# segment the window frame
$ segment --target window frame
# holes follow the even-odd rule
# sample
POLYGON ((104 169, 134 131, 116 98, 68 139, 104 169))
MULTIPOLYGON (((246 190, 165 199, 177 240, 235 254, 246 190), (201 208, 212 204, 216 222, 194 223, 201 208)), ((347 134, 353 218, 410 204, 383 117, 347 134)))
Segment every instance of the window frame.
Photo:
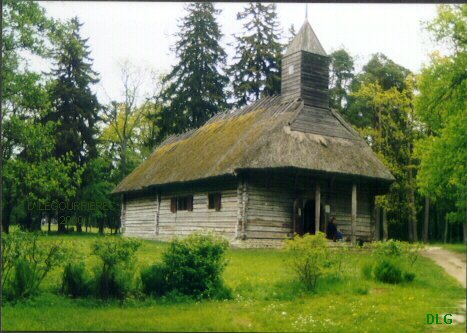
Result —
POLYGON ((171 203, 170 208, 172 213, 176 213, 179 211, 193 211, 193 195, 185 195, 181 196, 177 196, 171 197, 171 203))
POLYGON ((221 205, 222 199, 222 192, 212 192, 208 193, 208 209, 211 210, 220 211, 222 208, 222 203, 221 205))

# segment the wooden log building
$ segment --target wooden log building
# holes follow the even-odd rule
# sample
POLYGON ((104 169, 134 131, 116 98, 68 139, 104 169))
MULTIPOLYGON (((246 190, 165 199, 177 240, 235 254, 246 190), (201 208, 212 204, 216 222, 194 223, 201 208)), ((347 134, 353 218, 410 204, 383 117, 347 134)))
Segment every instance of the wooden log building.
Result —
POLYGON ((246 107, 216 115, 200 128, 167 139, 138 167, 117 186, 114 192, 122 194, 123 201, 121 218, 123 235, 164 240, 198 231, 213 231, 227 237, 233 245, 245 247, 259 247, 280 246, 283 240, 296 234, 314 233, 318 230, 323 231, 330 216, 335 216, 337 225, 347 240, 372 240, 375 236, 374 200, 376 195, 386 193, 394 178, 357 132, 329 107, 329 59, 308 22, 306 21, 282 58, 282 95, 263 98, 246 107))

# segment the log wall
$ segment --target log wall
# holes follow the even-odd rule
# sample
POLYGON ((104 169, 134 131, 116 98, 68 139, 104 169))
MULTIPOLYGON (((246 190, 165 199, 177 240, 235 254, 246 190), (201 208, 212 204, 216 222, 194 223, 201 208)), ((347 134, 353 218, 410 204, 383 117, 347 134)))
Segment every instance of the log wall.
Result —
MULTIPOLYGON (((352 182, 324 179, 304 173, 277 172, 251 172, 244 177, 213 182, 208 185, 184 186, 160 191, 160 198, 156 195, 147 195, 142 197, 126 198, 122 212, 122 219, 124 235, 156 239, 169 239, 175 236, 184 236, 193 232, 210 230, 226 237, 236 246, 259 247, 277 246, 277 242, 292 236, 294 229, 294 216, 301 218, 294 210, 294 201, 298 200, 301 209, 307 200, 313 200, 315 196, 315 185, 319 182, 321 193, 321 205, 330 205, 330 216, 335 216, 338 227, 343 233, 345 238, 349 238, 351 233, 351 200, 352 182), (184 210, 173 213, 170 208, 171 197, 193 195, 193 211, 184 210), (208 209, 208 193, 222 192, 221 210, 208 209)), ((366 183, 357 183, 357 206, 356 239, 371 240, 374 232, 374 223, 372 213, 372 201, 374 197, 366 183)))
POLYGON ((197 231, 213 231, 230 239, 235 239, 238 217, 239 199, 237 195, 237 180, 223 181, 222 182, 206 184, 197 186, 187 186, 160 190, 160 200, 155 196, 143 196, 125 200, 122 216, 124 220, 124 235, 164 240, 179 236, 185 236, 197 231), (193 195, 193 211, 179 210, 175 212, 171 211, 171 198, 186 195, 193 195), (220 211, 208 208, 208 193, 221 192, 221 207, 220 211))
POLYGON ((122 214, 122 219, 123 233, 128 236, 132 236, 146 238, 152 238, 156 229, 156 216, 158 204, 157 203, 157 197, 153 196, 147 197, 135 198, 127 199, 124 203, 122 214))

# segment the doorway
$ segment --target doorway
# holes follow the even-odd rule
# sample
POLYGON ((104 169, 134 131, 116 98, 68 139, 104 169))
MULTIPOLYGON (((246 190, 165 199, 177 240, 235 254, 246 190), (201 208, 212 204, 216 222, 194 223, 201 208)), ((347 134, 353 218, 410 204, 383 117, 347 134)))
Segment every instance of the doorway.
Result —
POLYGON ((307 200, 304 206, 303 213, 303 234, 304 234, 308 233, 313 235, 316 233, 315 222, 315 200, 307 200))

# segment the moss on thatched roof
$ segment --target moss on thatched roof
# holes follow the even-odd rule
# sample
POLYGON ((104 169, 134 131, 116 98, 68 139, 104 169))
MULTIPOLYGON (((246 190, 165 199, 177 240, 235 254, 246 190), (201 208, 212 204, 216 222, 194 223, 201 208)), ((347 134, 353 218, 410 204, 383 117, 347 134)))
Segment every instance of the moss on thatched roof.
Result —
POLYGON ((347 125, 329 110, 321 110, 320 119, 325 119, 327 126, 331 126, 330 134, 326 135, 315 130, 312 124, 303 130, 297 130, 298 123, 300 129, 309 125, 303 119, 313 119, 314 112, 299 100, 282 102, 280 96, 264 98, 242 109, 216 115, 203 126, 179 136, 170 137, 164 142, 138 167, 117 186, 113 193, 140 190, 149 186, 190 181, 225 175, 231 175, 243 169, 253 169, 294 167, 329 173, 362 176, 390 182, 395 179, 362 139, 347 125))

